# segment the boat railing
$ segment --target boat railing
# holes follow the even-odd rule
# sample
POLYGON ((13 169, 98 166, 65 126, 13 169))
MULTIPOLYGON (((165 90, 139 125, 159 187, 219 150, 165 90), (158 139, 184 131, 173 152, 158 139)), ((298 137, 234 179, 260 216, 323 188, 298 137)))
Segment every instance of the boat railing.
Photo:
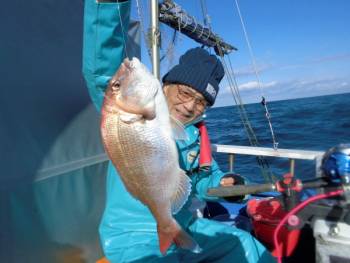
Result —
POLYGON ((232 173, 234 167, 234 163, 235 155, 265 156, 267 157, 284 158, 289 159, 290 165, 290 173, 294 176, 295 164, 295 160, 309 160, 315 162, 315 172, 316 176, 320 176, 320 169, 319 169, 324 151, 297 150, 299 149, 276 149, 263 147, 243 146, 232 145, 228 145, 212 144, 212 151, 219 153, 224 153, 228 154, 229 169, 232 173))

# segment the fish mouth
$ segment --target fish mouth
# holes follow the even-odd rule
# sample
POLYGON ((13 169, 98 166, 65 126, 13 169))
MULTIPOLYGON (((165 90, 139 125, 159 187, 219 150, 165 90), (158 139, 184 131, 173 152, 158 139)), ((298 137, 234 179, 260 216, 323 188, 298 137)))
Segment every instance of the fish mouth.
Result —
POLYGON ((132 61, 131 61, 127 58, 125 58, 122 64, 123 64, 125 68, 129 69, 129 70, 133 68, 132 65, 132 61))
POLYGON ((132 65, 130 65, 130 61, 126 58, 121 64, 114 76, 112 78, 109 84, 112 86, 121 86, 123 81, 127 81, 131 73, 132 69, 132 65))
POLYGON ((137 64, 136 58, 132 58, 131 61, 129 58, 125 58, 123 61, 123 63, 122 63, 127 70, 131 71, 136 68, 136 64, 137 64))

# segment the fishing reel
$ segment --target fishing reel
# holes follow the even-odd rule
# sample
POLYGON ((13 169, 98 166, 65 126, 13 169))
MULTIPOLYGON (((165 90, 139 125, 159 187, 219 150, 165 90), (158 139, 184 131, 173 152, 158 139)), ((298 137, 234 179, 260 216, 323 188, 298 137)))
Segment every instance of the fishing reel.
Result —
POLYGON ((321 168, 323 175, 329 178, 332 183, 338 184, 342 184, 346 186, 350 186, 350 144, 341 144, 332 148, 325 153, 322 162, 321 168))
POLYGON ((346 204, 350 204, 350 144, 340 144, 328 150, 324 155, 322 159, 321 168, 321 172, 323 177, 327 179, 330 183, 336 186, 343 187, 344 191, 343 197, 346 204))

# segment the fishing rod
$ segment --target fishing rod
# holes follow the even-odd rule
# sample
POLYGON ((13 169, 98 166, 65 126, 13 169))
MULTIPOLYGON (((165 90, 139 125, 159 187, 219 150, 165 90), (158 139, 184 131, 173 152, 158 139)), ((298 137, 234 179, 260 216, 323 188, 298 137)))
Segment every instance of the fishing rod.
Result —
POLYGON ((284 175, 284 178, 274 183, 270 183, 251 185, 238 185, 223 187, 217 187, 208 189, 208 195, 218 197, 231 197, 249 195, 255 195, 260 193, 271 192, 278 192, 282 194, 285 208, 289 212, 299 201, 296 194, 301 191, 305 189, 317 188, 321 188, 336 189, 340 187, 339 184, 334 183, 326 177, 322 177, 310 180, 304 180, 296 179, 289 173, 284 175))
MULTIPOLYGON (((346 192, 350 192, 350 144, 340 144, 329 149, 323 156, 321 170, 323 176, 308 180, 303 181, 295 178, 293 174, 289 173, 285 174, 282 179, 274 183, 270 183, 253 185, 236 185, 228 187, 220 187, 210 188, 208 191, 208 195, 212 196, 223 197, 238 196, 242 195, 253 194, 270 191, 276 191, 282 193, 287 193, 288 195, 293 191, 299 192, 306 188, 313 188, 342 187, 346 192)), ((346 198, 350 200, 350 195, 346 198)))

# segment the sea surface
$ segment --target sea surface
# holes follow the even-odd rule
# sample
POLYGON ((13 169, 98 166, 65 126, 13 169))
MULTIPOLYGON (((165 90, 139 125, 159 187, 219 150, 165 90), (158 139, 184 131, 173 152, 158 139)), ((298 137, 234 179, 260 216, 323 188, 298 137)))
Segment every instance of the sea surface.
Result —
MULTIPOLYGON (((333 95, 308 98, 269 102, 267 103, 270 114, 275 136, 279 144, 277 148, 324 151, 340 143, 350 143, 350 93, 333 95)), ((206 121, 211 141, 211 143, 217 144, 249 146, 249 141, 238 112, 238 106, 230 106, 228 107, 213 108, 208 110, 206 121)), ((265 110, 261 103, 245 105, 246 112, 261 147, 273 147, 271 134, 265 114, 265 110)), ((258 164, 255 157, 237 155, 235 158, 234 171, 248 178, 254 182, 262 182, 263 178, 258 164)), ((315 161, 296 160, 295 172, 295 176, 301 179, 308 179, 315 176, 315 161)), ((282 158, 269 158, 266 159, 270 170, 278 178, 289 171, 289 160, 282 158)), ((221 153, 214 153, 214 157, 223 171, 228 171, 228 155, 221 153)))

